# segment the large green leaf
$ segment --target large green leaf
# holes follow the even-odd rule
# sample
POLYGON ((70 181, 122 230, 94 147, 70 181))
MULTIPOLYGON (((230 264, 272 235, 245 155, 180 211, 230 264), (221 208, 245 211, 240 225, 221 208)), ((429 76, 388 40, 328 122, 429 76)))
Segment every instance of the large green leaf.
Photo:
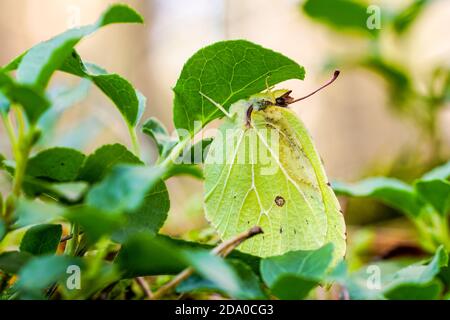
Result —
POLYGON ((333 244, 328 244, 319 249, 310 251, 294 251, 283 254, 285 255, 266 258, 261 261, 261 274, 264 281, 271 289, 273 293, 282 299, 302 299, 306 297, 308 293, 322 281, 325 280, 325 276, 333 258, 333 244))
POLYGON ((355 31, 364 34, 375 34, 379 31, 376 29, 369 29, 367 25, 367 21, 369 17, 369 13, 367 11, 367 5, 355 0, 334 0, 331 6, 329 0, 306 0, 302 5, 303 12, 307 14, 310 17, 328 25, 339 31, 355 31))
POLYGON ((246 98, 265 89, 267 85, 271 86, 288 79, 304 79, 305 72, 303 67, 281 54, 244 40, 234 40, 215 43, 200 50, 189 59, 183 69, 174 90, 175 94, 174 109, 174 123, 177 128, 187 129, 191 134, 216 118, 224 117, 222 113, 209 101, 202 94, 221 104, 227 111, 231 104, 241 99, 246 98))
POLYGON ((105 145, 98 149, 92 154, 88 156, 79 174, 78 179, 91 183, 95 183, 101 181, 105 176, 116 164, 142 164, 141 160, 138 158, 124 146, 119 144, 114 144, 112 145, 105 145))
POLYGON ((45 224, 41 224, 43 225, 38 225, 31 228, 26 232, 21 242, 20 247, 21 251, 30 253, 34 255, 40 255, 51 254, 55 253, 57 249, 61 239, 62 233, 62 225, 45 224))
POLYGON ((86 202, 89 206, 95 207, 107 211, 124 211, 131 212, 138 209, 142 204, 146 196, 159 182, 165 171, 158 167, 147 167, 139 165, 120 165, 114 167, 110 173, 106 176, 104 180, 94 186, 87 195, 86 202))
POLYGON ((383 202, 407 214, 411 217, 414 218, 419 216, 424 204, 416 195, 412 187, 398 180, 389 178, 383 178, 369 178, 356 183, 349 184, 340 182, 333 182, 333 189, 338 195, 342 195, 354 197, 370 197, 383 202))
MULTIPOLYGON (((114 5, 109 8, 95 24, 78 28, 71 29, 45 42, 40 43, 28 51, 21 57, 17 72, 18 82, 42 89, 46 87, 51 77, 55 71, 62 67, 65 61, 72 53, 74 48, 82 38, 91 34, 104 26, 115 23, 143 23, 142 17, 132 9, 125 5, 114 5)), ((10 65, 5 68, 11 70, 10 65)))
MULTIPOLYGON (((263 257, 278 255, 295 250, 312 250, 317 249, 330 242, 335 245, 335 261, 343 257, 346 249, 345 236, 345 225, 338 201, 329 185, 320 157, 309 134, 300 120, 290 109, 270 106, 258 111, 253 110, 250 123, 246 124, 247 111, 250 105, 258 103, 257 97, 251 97, 249 101, 239 101, 231 107, 233 118, 225 120, 211 146, 204 166, 205 176, 205 209, 207 218, 215 228, 223 240, 227 240, 255 225, 261 226, 265 233, 254 237, 240 246, 238 250, 263 257)), ((271 101, 268 94, 262 101, 271 101)))
POLYGON ((74 149, 64 148, 53 148, 40 152, 29 160, 27 167, 26 174, 32 177, 46 179, 59 182, 68 182, 76 179, 86 157, 80 152, 74 149))

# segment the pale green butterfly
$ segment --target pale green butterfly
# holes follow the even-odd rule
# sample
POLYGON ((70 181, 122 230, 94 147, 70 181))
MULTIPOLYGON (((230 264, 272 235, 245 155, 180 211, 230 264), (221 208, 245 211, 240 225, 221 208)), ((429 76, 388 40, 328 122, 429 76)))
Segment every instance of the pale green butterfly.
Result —
POLYGON ((243 243, 238 249, 243 252, 263 257, 278 255, 295 250, 313 250, 331 242, 334 246, 334 260, 336 261, 344 256, 346 248, 346 237, 345 224, 339 203, 329 183, 319 155, 309 134, 300 120, 287 106, 311 95, 333 82, 340 72, 335 72, 333 79, 308 96, 295 100, 290 95, 291 91, 285 90, 267 91, 237 102, 230 107, 229 113, 208 97, 204 96, 224 112, 227 116, 209 150, 204 166, 205 180, 205 204, 206 216, 224 241, 256 225, 264 229, 264 234, 255 237, 243 243))

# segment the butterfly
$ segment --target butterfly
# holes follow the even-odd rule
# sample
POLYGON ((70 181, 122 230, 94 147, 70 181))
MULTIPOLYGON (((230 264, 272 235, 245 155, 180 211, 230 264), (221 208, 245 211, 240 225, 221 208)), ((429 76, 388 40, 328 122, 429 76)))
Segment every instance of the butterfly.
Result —
POLYGON ((262 257, 280 255, 288 251, 317 249, 328 243, 334 244, 334 260, 344 257, 346 247, 346 238, 345 223, 339 203, 328 181, 321 159, 305 126, 292 110, 287 107, 291 104, 305 99, 333 82, 340 73, 335 71, 333 79, 319 89, 304 97, 296 100, 291 97, 289 90, 268 90, 237 102, 228 111, 204 95, 204 97, 221 109, 227 117, 218 130, 216 137, 211 145, 204 164, 205 186, 205 207, 206 217, 219 234, 222 239, 226 240, 256 225, 264 229, 264 234, 255 237, 243 243, 238 249, 243 252, 262 257))

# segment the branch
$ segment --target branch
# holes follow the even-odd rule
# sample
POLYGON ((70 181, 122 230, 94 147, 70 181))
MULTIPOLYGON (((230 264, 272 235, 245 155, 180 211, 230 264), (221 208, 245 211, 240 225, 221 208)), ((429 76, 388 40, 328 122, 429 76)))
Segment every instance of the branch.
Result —
POLYGON ((148 299, 152 299, 153 298, 153 294, 149 286, 144 277, 136 277, 135 280, 144 292, 148 299))
MULTIPOLYGON (((234 250, 238 246, 243 242, 259 234, 263 234, 263 230, 259 226, 255 226, 231 239, 222 243, 216 247, 211 251, 212 254, 220 256, 224 258, 234 250)), ((173 290, 182 282, 191 276, 195 271, 192 267, 189 267, 184 270, 169 282, 158 289, 153 295, 151 299, 155 300, 159 299, 173 290)))

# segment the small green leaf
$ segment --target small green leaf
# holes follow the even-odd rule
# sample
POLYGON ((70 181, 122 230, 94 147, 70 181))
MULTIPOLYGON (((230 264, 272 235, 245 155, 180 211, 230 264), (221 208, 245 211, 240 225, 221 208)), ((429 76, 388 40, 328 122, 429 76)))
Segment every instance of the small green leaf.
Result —
MULTIPOLYGON (((93 64, 87 64, 80 68, 84 71, 83 76, 92 80, 100 90, 112 100, 127 122, 130 127, 135 127, 140 120, 146 106, 146 98, 132 86, 132 84, 122 77, 117 74, 108 74, 107 71, 93 64)), ((80 59, 78 63, 83 63, 80 59)))
POLYGON ((333 244, 327 244, 320 249, 309 251, 294 251, 286 253, 284 255, 267 258, 261 261, 261 274, 264 281, 280 299, 302 299, 316 286, 323 280, 333 260, 333 244))
POLYGON ((87 183, 81 182, 50 182, 42 179, 38 179, 28 176, 26 176, 22 188, 26 196, 30 198, 34 198, 38 197, 42 195, 50 196, 52 198, 57 199, 63 202, 70 203, 75 203, 79 201, 83 196, 88 187, 87 183))
POLYGON ((424 201, 426 201, 432 205, 437 212, 444 216, 450 211, 450 182, 445 180, 439 180, 420 180, 415 183, 415 188, 418 193, 424 201))
POLYGON ((357 183, 349 184, 338 182, 333 183, 333 189, 338 195, 342 195, 354 197, 368 197, 376 199, 405 213, 411 217, 414 218, 419 216, 424 204, 416 195, 412 187, 398 180, 389 178, 368 178, 357 183))
POLYGON ((12 274, 16 274, 32 257, 32 255, 26 252, 10 251, 12 252, 5 252, 0 254, 0 270, 7 273, 12 274))
POLYGON ((174 89, 175 94, 174 107, 174 122, 177 129, 187 129, 191 134, 213 120, 224 116, 221 111, 205 98, 201 93, 222 105, 227 111, 231 104, 241 99, 246 98, 265 89, 267 85, 271 86, 283 81, 291 79, 304 79, 305 73, 304 68, 281 54, 244 40, 221 41, 202 49, 192 56, 185 65, 174 89))
POLYGON ((415 0, 395 16, 393 22, 394 29, 397 33, 401 34, 408 30, 411 26, 417 19, 428 5, 433 1, 431 0, 415 0))
MULTIPOLYGON (((83 37, 87 36, 95 32, 101 27, 114 23, 143 23, 142 17, 132 9, 124 5, 116 5, 110 7, 102 16, 95 25, 86 26, 69 30, 45 42, 40 43, 31 49, 22 56, 17 72, 17 78, 20 83, 29 85, 43 90, 47 85, 53 73, 63 65, 65 61, 72 53, 73 49, 83 37)), ((6 69, 11 69, 7 65, 6 69)))
POLYGON ((160 156, 165 157, 170 151, 177 143, 177 139, 172 138, 165 127, 160 121, 155 118, 149 118, 145 123, 142 128, 142 132, 150 137, 156 144, 158 148, 159 154, 160 156))
POLYGON ((318 281, 306 278, 306 279, 301 276, 287 274, 281 276, 275 281, 271 287, 271 290, 274 295, 283 300, 298 300, 305 299, 308 295, 311 290, 318 286, 318 281))
POLYGON ((42 256, 31 259, 19 272, 19 276, 18 287, 22 293, 26 294, 27 297, 38 298, 38 299, 42 298, 42 291, 54 283, 65 280, 69 275, 67 272, 69 266, 74 265, 83 268, 84 264, 82 259, 66 256, 56 256, 53 255, 49 256, 42 256))
POLYGON ((40 224, 49 222, 60 217, 64 214, 64 208, 59 205, 55 203, 35 201, 29 200, 23 198, 18 201, 16 209, 14 213, 14 217, 16 221, 13 226, 16 228, 20 228, 25 227, 31 225, 40 224))
POLYGON ((60 182, 69 182, 75 180, 84 162, 85 156, 80 152, 76 150, 67 148, 53 148, 40 152, 29 160, 26 173, 30 176, 36 178, 48 179, 48 180, 60 182))
POLYGON ((79 174, 78 179, 92 184, 102 180, 105 176, 116 164, 142 164, 141 160, 138 158, 124 146, 119 144, 112 145, 105 145, 98 149, 92 154, 88 156, 79 174))
POLYGON ((164 170, 158 167, 148 167, 136 165, 120 165, 113 168, 110 174, 107 175, 104 180, 93 187, 87 195, 86 203, 91 206, 107 211, 125 211, 130 212, 138 209, 142 204, 146 195, 160 180, 164 173, 164 170))
POLYGON ((20 247, 20 251, 30 253, 34 255, 40 255, 51 254, 55 253, 57 249, 61 239, 62 233, 62 225, 42 224, 43 225, 38 225, 31 228, 26 232, 21 242, 20 247))
POLYGON ((155 234, 160 230, 166 220, 170 205, 169 195, 164 182, 160 181, 146 194, 142 204, 138 209, 127 213, 126 216, 126 221, 113 236, 113 239, 121 243, 126 239, 133 234, 144 232, 146 233, 155 234))
POLYGON ((0 93, 2 97, 1 105, 2 115, 9 111, 10 105, 12 103, 21 104, 30 123, 34 124, 43 113, 50 107, 50 103, 45 96, 34 89, 17 83, 5 74, 0 74, 0 93))
POLYGON ((328 25, 339 31, 355 31, 364 34, 376 34, 379 30, 376 28, 369 29, 368 25, 368 21, 370 14, 368 11, 367 6, 357 1, 351 0, 334 0, 332 6, 328 0, 307 0, 302 5, 303 12, 310 17, 328 25))
POLYGON ((103 14, 98 23, 101 26, 105 26, 110 24, 123 23, 144 23, 143 17, 137 12, 128 6, 123 4, 116 4, 112 6, 103 14))
POLYGON ((439 296, 442 291, 443 287, 441 283, 437 281, 432 282, 424 285, 416 284, 411 284, 403 286, 399 286, 388 291, 384 293, 385 297, 390 300, 436 300, 439 296))
POLYGON ((137 234, 131 236, 123 245, 115 261, 125 273, 123 277, 130 278, 141 276, 154 275, 171 274, 175 274, 181 271, 189 265, 178 252, 179 251, 172 249, 176 247, 164 241, 156 238, 149 234, 137 234))
POLYGON ((387 284, 383 290, 383 294, 387 297, 391 297, 396 299, 400 299, 400 292, 402 299, 413 299, 417 298, 422 299, 434 299, 440 291, 441 286, 439 286, 439 292, 434 282, 435 277, 437 276, 442 268, 448 265, 448 255, 442 245, 437 250, 431 261, 426 265, 419 263, 409 266, 398 271, 390 277, 387 284), (422 287, 425 291, 420 293, 418 287, 422 287), (430 295, 427 297, 423 296, 426 293, 430 295))

